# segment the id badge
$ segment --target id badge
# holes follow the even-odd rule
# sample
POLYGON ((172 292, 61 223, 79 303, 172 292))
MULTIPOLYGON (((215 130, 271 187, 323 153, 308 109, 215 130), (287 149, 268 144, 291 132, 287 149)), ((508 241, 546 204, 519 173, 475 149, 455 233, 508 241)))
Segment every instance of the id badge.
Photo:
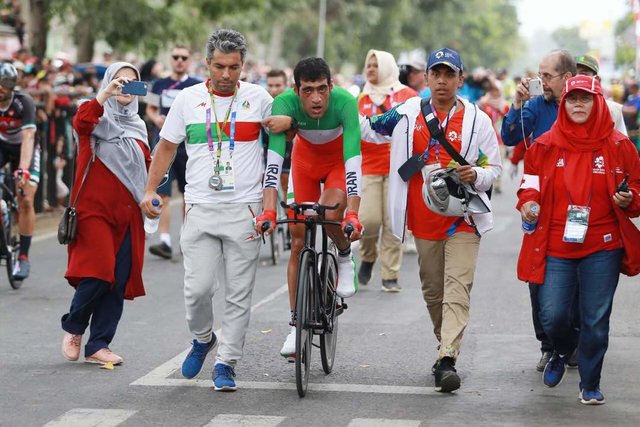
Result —
POLYGON ((590 207, 586 206, 568 205, 567 218, 563 238, 563 242, 574 243, 583 243, 588 229, 588 222, 590 211, 590 207))
POLYGON ((222 180, 222 187, 221 192, 231 192, 235 191, 235 168, 233 163, 233 159, 227 155, 226 156, 223 154, 220 159, 220 164, 218 169, 219 175, 222 180))

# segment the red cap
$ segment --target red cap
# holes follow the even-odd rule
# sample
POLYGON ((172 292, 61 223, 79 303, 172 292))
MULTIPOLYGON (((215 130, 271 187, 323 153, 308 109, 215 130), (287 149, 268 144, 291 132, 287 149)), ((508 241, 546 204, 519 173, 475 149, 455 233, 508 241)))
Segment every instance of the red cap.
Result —
POLYGON ((589 76, 580 75, 569 78, 566 82, 563 95, 576 90, 581 90, 593 94, 602 94, 602 89, 599 80, 589 76))

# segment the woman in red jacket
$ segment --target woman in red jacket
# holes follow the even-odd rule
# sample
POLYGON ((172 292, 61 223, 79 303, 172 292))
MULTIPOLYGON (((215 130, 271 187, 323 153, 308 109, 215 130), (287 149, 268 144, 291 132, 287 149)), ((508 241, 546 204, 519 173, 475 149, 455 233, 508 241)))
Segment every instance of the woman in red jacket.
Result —
POLYGON ((150 158, 146 126, 137 114, 139 101, 136 96, 121 94, 123 83, 139 79, 139 73, 133 65, 119 61, 108 67, 100 90, 95 99, 82 104, 72 122, 79 138, 76 172, 71 201, 77 200, 78 223, 76 240, 68 246, 68 267, 65 277, 75 291, 69 312, 62 317, 62 327, 65 332, 62 345, 63 355, 69 360, 75 361, 79 358, 82 336, 90 323, 90 336, 85 346, 85 362, 122 364, 123 358, 108 350, 115 333, 123 308, 123 300, 144 295, 142 272, 145 239, 142 214, 137 204, 142 200, 150 158), (87 179, 82 179, 88 166, 87 179))
POLYGON ((524 237, 518 264, 518 275, 521 280, 540 285, 539 298, 542 324, 556 351, 545 368, 543 378, 545 385, 553 387, 560 383, 565 373, 567 359, 577 346, 580 378, 580 401, 584 404, 603 404, 605 399, 599 388, 603 360, 608 346, 609 320, 620 272, 633 276, 640 272, 640 232, 629 218, 640 215, 640 161, 633 145, 627 137, 615 130, 598 81, 587 76, 576 76, 567 81, 561 102, 557 122, 527 152, 523 179, 518 194, 518 205, 523 221, 536 223, 524 237), (572 312, 578 308, 580 315, 580 333, 571 326, 572 312), (580 307, 573 307, 576 291, 580 307), (625 181, 629 188, 620 187, 625 181))

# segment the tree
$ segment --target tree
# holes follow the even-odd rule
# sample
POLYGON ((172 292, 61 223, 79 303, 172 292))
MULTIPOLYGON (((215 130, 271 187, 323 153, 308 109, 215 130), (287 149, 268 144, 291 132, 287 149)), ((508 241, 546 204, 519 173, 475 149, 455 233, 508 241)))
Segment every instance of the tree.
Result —
POLYGON ((552 32, 551 36, 554 42, 558 44, 560 47, 576 54, 585 53, 589 51, 589 46, 587 41, 580 36, 578 27, 572 27, 568 28, 559 28, 552 32))

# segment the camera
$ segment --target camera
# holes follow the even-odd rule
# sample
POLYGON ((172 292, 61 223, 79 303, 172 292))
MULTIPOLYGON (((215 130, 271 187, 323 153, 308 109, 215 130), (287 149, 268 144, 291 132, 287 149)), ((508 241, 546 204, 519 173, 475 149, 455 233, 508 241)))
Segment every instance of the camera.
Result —
POLYGON ((528 90, 530 95, 533 96, 538 96, 543 95, 544 91, 543 89, 542 80, 539 78, 534 78, 529 81, 528 86, 528 90))

